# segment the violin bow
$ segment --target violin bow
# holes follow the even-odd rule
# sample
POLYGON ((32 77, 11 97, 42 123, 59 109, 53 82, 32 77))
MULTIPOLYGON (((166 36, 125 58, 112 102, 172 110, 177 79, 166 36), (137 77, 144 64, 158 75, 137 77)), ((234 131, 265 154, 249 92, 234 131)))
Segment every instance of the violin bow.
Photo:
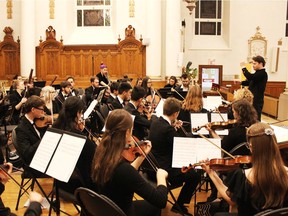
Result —
POLYGON ((0 165, 0 170, 2 170, 8 177, 9 175, 9 179, 10 177, 14 182, 15 183, 23 190, 25 194, 29 196, 29 193, 27 191, 27 189, 26 189, 18 183, 14 177, 7 172, 3 166, 4 165, 0 165))
POLYGON ((218 113, 221 118, 223 122, 225 121, 223 117, 218 108, 219 107, 215 107, 215 111, 218 113))
POLYGON ((232 158, 235 159, 235 157, 231 154, 222 148, 217 145, 213 142, 201 134, 199 133, 197 133, 198 135, 206 140, 210 143, 212 144, 223 152, 225 153, 232 158))
POLYGON ((185 99, 177 90, 172 87, 171 90, 172 92, 176 92, 176 94, 178 94, 184 101, 185 99))

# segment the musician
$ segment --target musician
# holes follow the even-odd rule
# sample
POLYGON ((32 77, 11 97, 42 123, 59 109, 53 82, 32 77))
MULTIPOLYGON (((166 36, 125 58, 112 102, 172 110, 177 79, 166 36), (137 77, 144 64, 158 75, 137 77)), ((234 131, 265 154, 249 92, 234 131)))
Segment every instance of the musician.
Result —
MULTIPOLYGON (((245 170, 239 169, 232 173, 232 174, 225 183, 220 179, 215 171, 210 168, 207 164, 203 163, 202 167, 207 173, 216 186, 222 197, 233 207, 237 205, 239 216, 249 216, 268 209, 275 209, 284 207, 288 207, 288 174, 287 176, 288 168, 284 166, 279 150, 273 129, 268 125, 264 123, 258 122, 249 127, 246 134, 252 156, 252 160, 253 164, 252 168, 245 170)), ((228 215, 227 213, 225 214, 218 214, 221 215, 228 215)))
POLYGON ((154 91, 152 85, 152 81, 150 77, 146 76, 147 77, 144 77, 142 81, 142 85, 141 85, 145 90, 146 94, 145 97, 150 96, 148 95, 153 95, 154 93, 154 91))
POLYGON ((55 100, 59 109, 60 111, 62 107, 62 105, 66 99, 70 96, 71 96, 71 83, 67 81, 62 81, 60 85, 61 89, 59 93, 55 98, 55 100))
POLYGON ((93 100, 97 98, 98 94, 99 94, 101 89, 100 90, 100 85, 99 78, 97 77, 92 76, 90 79, 91 86, 85 89, 85 95, 86 101, 86 105, 89 106, 89 105, 93 100))
POLYGON ((177 78, 174 76, 170 76, 168 83, 163 87, 166 88, 175 88, 177 85, 177 78))
MULTIPOLYGON (((242 99, 234 102, 233 101, 232 108, 233 114, 235 118, 236 122, 234 126, 230 129, 229 130, 228 135, 223 137, 221 141, 221 147, 228 152, 234 148, 236 146, 241 143, 246 142, 246 128, 257 122, 257 113, 255 109, 252 104, 250 104, 246 99, 242 99)), ((211 129, 210 124, 209 122, 206 126, 207 130, 208 130, 210 135, 214 138, 220 138, 215 131, 211 129)), ((239 155, 246 155, 250 153, 247 148, 242 148, 236 153, 239 155)))
POLYGON ((176 90, 179 91, 186 91, 186 93, 189 89, 190 83, 190 79, 187 74, 183 74, 182 73, 181 78, 182 85, 180 86, 175 87, 176 90))
MULTIPOLYGON (((9 180, 9 176, 1 173, 5 171, 1 171, 0 174, 0 215, 3 216, 15 216, 15 214, 11 213, 10 208, 5 206, 2 200, 1 196, 5 189, 5 185, 8 181, 9 180)), ((12 172, 13 165, 10 163, 5 163, 4 165, 8 168, 7 173, 9 174, 13 173, 12 172)))
MULTIPOLYGON (((254 97, 251 91, 246 87, 239 89, 238 90, 234 92, 233 99, 233 101, 241 100, 242 99, 246 99, 249 103, 253 104, 253 99, 254 97)), ((227 108, 228 119, 234 119, 232 108, 231 104, 227 105, 228 109, 227 108)))
POLYGON ((54 98, 55 98, 56 94, 55 88, 51 86, 46 86, 42 88, 40 95, 41 99, 42 97, 45 103, 45 113, 48 115, 59 113, 59 108, 57 103, 54 98))
POLYGON ((258 120, 261 121, 261 115, 264 102, 264 94, 268 77, 268 76, 264 67, 266 63, 264 58, 261 56, 256 56, 252 58, 253 69, 255 70, 255 73, 250 73, 245 66, 245 63, 241 63, 242 71, 245 77, 246 77, 246 81, 242 81, 241 85, 248 86, 249 86, 249 90, 253 93, 254 97, 253 101, 253 105, 255 108, 257 112, 258 116, 258 120))
POLYGON ((191 125, 183 126, 184 128, 187 132, 191 132, 192 125, 191 118, 191 113, 207 113, 208 111, 204 108, 203 107, 203 102, 202 91, 201 87, 197 84, 195 85, 190 87, 188 92, 182 104, 182 105, 178 118, 180 120, 188 122, 191 122, 191 125))
POLYGON ((140 77, 139 76, 136 80, 135 86, 142 86, 143 79, 140 77))
POLYGON ((19 120, 20 113, 21 115, 22 106, 26 103, 27 99, 27 97, 24 97, 24 90, 25 88, 24 83, 23 81, 15 80, 13 84, 15 90, 10 93, 9 98, 10 102, 14 107, 14 109, 12 119, 12 123, 14 124, 18 124, 20 119, 19 120))
MULTIPOLYGON (((188 210, 183 204, 190 203, 192 196, 197 186, 200 181, 200 175, 192 169, 185 173, 181 173, 181 169, 177 168, 172 168, 173 141, 173 140, 176 135, 176 129, 181 126, 181 122, 176 122, 179 113, 181 108, 181 103, 177 99, 173 98, 169 98, 165 100, 163 110, 163 115, 159 119, 155 119, 151 124, 150 129, 149 139, 152 143, 153 147, 152 152, 156 159, 158 163, 160 168, 165 169, 168 173, 168 181, 173 185, 185 184, 182 188, 178 197, 177 201, 181 209, 177 208, 175 205, 172 207, 172 211, 177 212, 183 212, 187 215, 193 215, 188 212, 188 210)), ((154 176, 149 173, 149 176, 153 178, 154 176)))
POLYGON ((120 109, 124 108, 124 107, 129 100, 131 99, 132 87, 129 83, 125 82, 121 82, 118 89, 118 94, 116 98, 112 101, 112 105, 114 109, 120 109))
MULTIPOLYGON (((63 103, 63 107, 59 114, 58 118, 54 123, 52 127, 60 129, 66 131, 83 135, 85 135, 83 130, 84 126, 84 122, 82 121, 82 117, 85 106, 84 102, 79 98, 75 96, 71 96, 63 103)), ((88 138, 87 138, 84 146, 81 153, 76 165, 80 173, 82 178, 85 182, 85 185, 83 185, 79 182, 69 181, 68 184, 61 184, 60 186, 73 193, 77 187, 83 186, 84 187, 93 188, 92 184, 91 173, 91 166, 94 153, 96 148, 96 144, 88 138)))
POLYGON ((67 77, 66 81, 67 81, 71 83, 71 93, 70 91, 71 96, 79 96, 79 92, 78 89, 75 88, 75 78, 71 76, 67 77))
POLYGON ((112 82, 110 85, 110 90, 111 92, 109 98, 107 100, 107 104, 111 104, 114 99, 116 99, 116 98, 118 94, 118 90, 120 83, 118 82, 112 82))
POLYGON ((151 123, 150 118, 151 120, 151 113, 145 113, 148 115, 143 115, 144 104, 143 103, 143 99, 145 95, 145 91, 143 87, 137 86, 135 86, 132 91, 131 95, 131 99, 127 105, 123 108, 131 114, 135 116, 134 123, 133 131, 133 135, 137 137, 140 140, 144 140, 148 138, 148 134, 151 123), (142 112, 139 112, 139 109, 142 109, 142 112))
POLYGON ((21 157, 25 164, 30 164, 31 161, 37 149, 41 139, 43 136, 47 128, 36 128, 35 123, 35 119, 43 117, 45 114, 44 110, 45 102, 38 96, 33 95, 28 98, 23 110, 25 114, 16 128, 17 151, 21 157))
POLYGON ((103 63, 101 63, 100 67, 100 71, 96 76, 98 77, 100 85, 101 86, 109 87, 108 71, 107 65, 106 65, 103 63))
MULTIPOLYGON (((155 188, 139 175, 138 169, 145 158, 143 155, 139 156, 130 164, 130 163, 125 156, 129 156, 129 149, 126 150, 127 144, 131 144, 131 139, 133 127, 133 123, 131 115, 126 111, 122 109, 118 109, 112 111, 107 118, 105 126, 106 130, 95 154, 92 169, 92 177, 98 188, 98 192, 106 196, 116 203, 126 214, 128 216, 136 216, 140 215, 145 216, 161 216, 161 208, 165 208, 167 201, 167 193, 168 193, 166 185, 167 172, 162 169, 157 169, 157 187, 155 188), (145 199, 143 200, 132 201, 134 193, 136 193, 145 199)), ((143 151, 147 154, 151 151, 151 142, 147 142, 147 144, 143 146, 143 151)))

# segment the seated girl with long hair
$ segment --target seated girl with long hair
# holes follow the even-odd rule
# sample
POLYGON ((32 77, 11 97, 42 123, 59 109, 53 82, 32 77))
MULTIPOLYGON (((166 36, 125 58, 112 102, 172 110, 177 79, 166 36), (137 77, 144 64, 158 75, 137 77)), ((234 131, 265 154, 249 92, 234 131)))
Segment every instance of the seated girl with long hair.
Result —
MULTIPOLYGON (((152 216, 161 215, 161 208, 166 207, 167 197, 167 189, 166 184, 167 172, 162 169, 157 169, 157 187, 155 188, 144 179, 140 175, 137 170, 145 158, 143 155, 139 156, 130 164, 130 157, 133 156, 129 152, 129 143, 134 146, 132 139, 133 122, 132 117, 128 112, 122 109, 115 109, 107 117, 104 134, 95 154, 92 166, 92 178, 98 188, 98 192, 108 197, 112 200, 129 216, 139 215, 152 216), (132 201, 135 192, 145 200, 132 201)), ((151 142, 147 141, 147 145, 143 146, 143 151, 147 154, 151 151, 151 142)))

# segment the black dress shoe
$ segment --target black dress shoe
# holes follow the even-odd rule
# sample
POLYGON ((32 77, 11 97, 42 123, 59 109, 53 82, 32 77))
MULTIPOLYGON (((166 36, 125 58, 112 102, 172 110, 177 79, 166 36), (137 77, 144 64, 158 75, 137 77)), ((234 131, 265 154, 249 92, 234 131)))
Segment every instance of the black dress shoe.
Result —
POLYGON ((171 211, 185 216, 193 216, 190 212, 189 214, 187 207, 186 207, 182 205, 181 206, 177 205, 174 204, 172 208, 171 207, 171 211))

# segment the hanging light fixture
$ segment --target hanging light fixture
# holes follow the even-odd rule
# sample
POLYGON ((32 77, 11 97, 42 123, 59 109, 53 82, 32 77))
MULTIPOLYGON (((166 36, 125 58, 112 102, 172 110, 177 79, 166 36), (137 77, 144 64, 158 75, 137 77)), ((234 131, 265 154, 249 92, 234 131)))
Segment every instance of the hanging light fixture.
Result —
POLYGON ((189 10, 190 11, 190 15, 191 15, 193 10, 196 6, 196 2, 199 0, 184 0, 182 1, 187 2, 188 5, 186 6, 189 10))

